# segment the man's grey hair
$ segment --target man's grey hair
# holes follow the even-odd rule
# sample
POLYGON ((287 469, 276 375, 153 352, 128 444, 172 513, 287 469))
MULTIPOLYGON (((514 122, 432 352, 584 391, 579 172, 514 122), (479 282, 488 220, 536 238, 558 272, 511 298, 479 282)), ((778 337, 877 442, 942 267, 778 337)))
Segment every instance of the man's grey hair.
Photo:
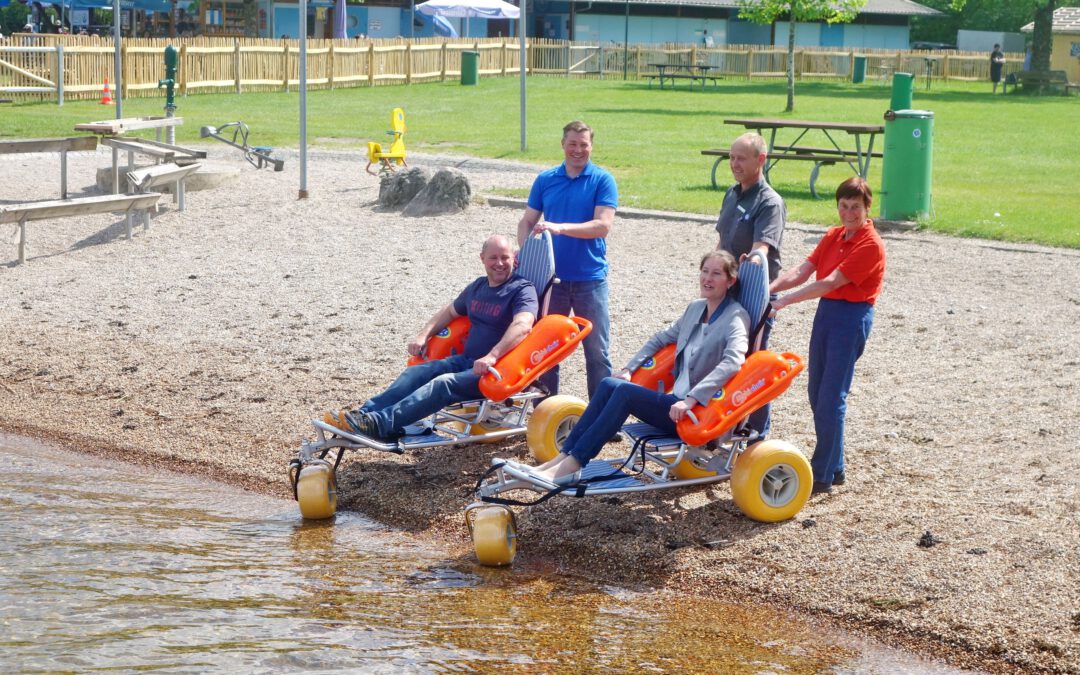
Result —
POLYGON ((485 254, 490 245, 503 244, 510 248, 512 252, 514 248, 513 242, 507 236, 499 234, 494 234, 487 238, 482 245, 481 251, 481 255, 485 254))
POLYGON ((755 132, 747 132, 738 137, 732 144, 733 147, 738 144, 748 144, 755 152, 759 156, 767 153, 767 144, 764 138, 759 134, 755 132))

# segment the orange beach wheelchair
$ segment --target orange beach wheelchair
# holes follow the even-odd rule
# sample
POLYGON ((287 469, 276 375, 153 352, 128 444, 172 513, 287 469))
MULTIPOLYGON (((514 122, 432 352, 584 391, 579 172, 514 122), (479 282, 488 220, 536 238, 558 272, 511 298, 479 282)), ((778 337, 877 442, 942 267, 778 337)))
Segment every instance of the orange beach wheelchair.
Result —
MULTIPOLYGON (((407 435, 392 442, 343 431, 321 419, 311 420, 317 437, 303 442, 297 456, 289 464, 289 479, 304 519, 327 519, 335 513, 337 501, 336 471, 347 449, 366 448, 401 454, 408 450, 493 441, 526 433, 530 413, 555 435, 565 437, 584 409, 584 405, 553 405, 546 400, 536 405, 546 394, 530 387, 538 377, 568 356, 591 330, 591 323, 579 317, 548 315, 541 318, 522 342, 501 358, 478 383, 484 399, 455 403, 409 429, 407 435)), ((541 301, 541 316, 545 310, 554 278, 554 258, 550 232, 526 240, 519 253, 517 273, 534 283, 541 301)), ((469 329, 467 317, 458 317, 428 341, 423 357, 411 357, 407 365, 462 353, 469 329)))
MULTIPOLYGON (((489 471, 476 483, 475 502, 464 509, 478 562, 487 565, 507 565, 513 562, 517 549, 517 527, 511 506, 534 505, 561 494, 576 497, 596 496, 705 485, 730 480, 734 503, 745 515, 757 521, 774 522, 793 518, 807 502, 812 488, 812 470, 806 457, 790 443, 771 439, 759 442, 757 433, 745 427, 746 416, 781 395, 804 368, 803 360, 795 354, 756 350, 769 308, 767 261, 759 252, 757 263, 746 261, 740 266, 737 298, 751 317, 750 353, 739 372, 705 405, 696 406, 678 425, 675 437, 645 423, 627 423, 622 430, 634 442, 630 454, 614 459, 595 458, 582 469, 582 481, 572 486, 558 486, 543 480, 515 461, 493 458, 489 471), (530 491, 541 496, 528 502, 501 496, 514 491, 530 491)), ((530 421, 527 434, 529 450, 539 463, 554 458, 585 405, 572 397, 554 396, 542 402, 552 410, 577 410, 576 416, 553 414, 549 420, 538 411, 530 421)), ((632 382, 669 392, 673 386, 675 344, 662 349, 632 374, 632 382)))

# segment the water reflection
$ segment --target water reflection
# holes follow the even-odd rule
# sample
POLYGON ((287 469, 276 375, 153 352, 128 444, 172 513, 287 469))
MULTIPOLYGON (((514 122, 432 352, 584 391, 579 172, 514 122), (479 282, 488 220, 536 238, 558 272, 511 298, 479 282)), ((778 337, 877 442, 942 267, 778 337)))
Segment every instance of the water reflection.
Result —
POLYGON ((51 451, 14 438, 0 436, 0 460, 4 461, 6 493, 0 496, 0 599, 4 629, 0 634, 0 671, 146 669, 277 671, 281 669, 398 671, 686 671, 801 672, 930 669, 931 664, 828 634, 809 624, 713 602, 603 588, 564 577, 528 575, 447 562, 444 555, 353 514, 340 514, 333 523, 302 523, 294 505, 219 485, 51 451))

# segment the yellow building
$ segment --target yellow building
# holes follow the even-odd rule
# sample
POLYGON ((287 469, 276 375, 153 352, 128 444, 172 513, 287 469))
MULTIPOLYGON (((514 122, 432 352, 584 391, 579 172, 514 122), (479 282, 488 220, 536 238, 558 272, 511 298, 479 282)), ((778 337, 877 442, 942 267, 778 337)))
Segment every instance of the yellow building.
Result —
MULTIPOLYGON (((1052 31, 1053 35, 1050 65, 1051 70, 1064 70, 1067 74, 1068 80, 1073 83, 1080 82, 1080 7, 1063 7, 1055 10, 1053 16, 1052 31)), ((1034 23, 1029 23, 1020 30, 1026 33, 1031 33, 1034 29, 1034 23)))

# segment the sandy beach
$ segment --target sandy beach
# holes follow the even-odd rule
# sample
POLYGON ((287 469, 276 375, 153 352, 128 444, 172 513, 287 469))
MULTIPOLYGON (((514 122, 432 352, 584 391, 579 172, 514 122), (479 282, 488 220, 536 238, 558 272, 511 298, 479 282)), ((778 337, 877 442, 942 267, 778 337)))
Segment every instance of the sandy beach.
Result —
MULTIPOLYGON (((521 540, 517 564, 577 573, 617 583, 673 588, 745 602, 764 602, 827 618, 955 664, 1001 672, 1080 672, 1080 444, 1080 352, 1080 251, 913 233, 885 233, 889 268, 869 344, 858 366, 847 413, 847 485, 813 499, 794 520, 774 525, 752 522, 736 511, 726 486, 593 500, 557 499, 517 513, 521 540)), ((226 149, 209 147, 212 162, 241 170, 237 185, 188 194, 185 213, 166 199, 151 228, 126 242, 122 218, 109 214, 30 223, 26 264, 17 264, 18 226, 0 225, 0 429, 61 443, 73 449, 206 476, 275 495, 288 495, 285 468, 320 411, 356 403, 389 383, 404 365, 406 342, 429 316, 480 273, 479 244, 489 233, 513 233, 521 211, 476 204, 457 216, 416 219, 377 209, 378 180, 365 174, 359 152, 309 152, 309 199, 299 201, 297 153, 285 153, 285 172, 257 171, 226 149)), ((339 471, 341 504, 440 544, 465 561, 473 556, 462 514, 476 479, 494 456, 529 457, 523 438, 504 442, 396 456, 365 451, 349 454, 339 471)), ((698 218, 618 218, 609 243, 613 362, 621 366, 651 334, 676 319, 697 291, 697 259, 717 242, 712 226, 698 218)), ((50 155, 12 155, 0 165, 0 204, 57 198, 60 158, 50 155)), ((417 155, 414 164, 458 166, 469 175, 475 192, 528 187, 539 166, 417 155)), ((810 453, 815 440, 803 375, 774 405, 774 435, 810 453)), ((783 309, 774 332, 773 349, 806 354, 814 303, 783 309)), ((107 152, 72 154, 68 166, 71 196, 95 195, 94 171, 110 162, 107 152)), ((791 223, 784 239, 784 263, 797 264, 814 246, 823 228, 791 223)), ((564 392, 584 396, 584 363, 578 352, 564 366, 564 392)))

